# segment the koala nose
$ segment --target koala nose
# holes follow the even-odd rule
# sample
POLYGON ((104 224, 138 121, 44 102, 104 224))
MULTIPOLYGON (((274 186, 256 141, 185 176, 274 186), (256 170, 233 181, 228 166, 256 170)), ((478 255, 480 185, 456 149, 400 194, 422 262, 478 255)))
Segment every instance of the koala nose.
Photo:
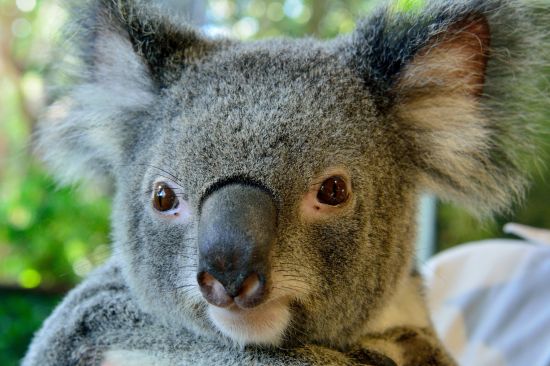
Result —
POLYGON ((266 288, 265 281, 262 281, 257 273, 253 273, 246 277, 246 279, 237 285, 230 282, 229 289, 214 277, 207 272, 203 271, 198 274, 198 281, 203 295, 208 302, 219 307, 226 307, 234 303, 242 308, 250 308, 254 307, 262 302, 265 296, 266 288))
POLYGON ((253 185, 241 183, 232 183, 223 186, 210 193, 202 203, 199 224, 198 244, 199 254, 199 268, 197 280, 204 298, 213 305, 225 308, 233 303, 242 308, 249 308, 257 306, 265 300, 269 292, 271 265, 270 256, 271 248, 276 236, 277 218, 276 206, 271 195, 263 189, 253 185))

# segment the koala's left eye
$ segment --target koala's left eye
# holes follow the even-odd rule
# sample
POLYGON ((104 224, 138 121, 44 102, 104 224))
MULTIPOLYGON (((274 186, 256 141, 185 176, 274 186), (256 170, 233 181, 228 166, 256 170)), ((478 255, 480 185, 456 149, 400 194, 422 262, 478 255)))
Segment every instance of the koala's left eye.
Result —
POLYGON ((166 212, 174 209, 178 207, 179 201, 173 189, 163 182, 155 183, 153 195, 153 207, 157 210, 161 212, 166 212))
POLYGON ((340 176, 332 176, 324 181, 321 186, 317 194, 317 198, 321 203, 329 205, 334 206, 344 203, 348 199, 348 195, 347 186, 345 180, 340 176))
POLYGON ((328 169, 323 173, 312 179, 308 190, 301 201, 300 208, 301 213, 306 220, 311 220, 324 219, 347 212, 349 213, 350 208, 354 202, 350 174, 345 168, 335 167, 337 168, 328 169))

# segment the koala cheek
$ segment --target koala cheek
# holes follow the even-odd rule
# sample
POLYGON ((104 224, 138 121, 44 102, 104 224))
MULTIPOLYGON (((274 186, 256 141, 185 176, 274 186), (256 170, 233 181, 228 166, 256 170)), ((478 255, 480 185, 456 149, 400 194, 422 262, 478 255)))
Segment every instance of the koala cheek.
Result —
POLYGON ((174 224, 188 224, 192 217, 191 211, 187 202, 182 200, 177 208, 166 214, 162 213, 155 212, 156 216, 160 216, 165 219, 174 224))

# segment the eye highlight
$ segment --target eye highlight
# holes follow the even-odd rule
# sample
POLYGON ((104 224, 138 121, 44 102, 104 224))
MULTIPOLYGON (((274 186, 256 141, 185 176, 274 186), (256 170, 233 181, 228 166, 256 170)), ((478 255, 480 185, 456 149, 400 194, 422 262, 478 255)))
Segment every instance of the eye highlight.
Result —
POLYGON ((339 176, 331 176, 322 183, 317 194, 317 199, 320 203, 335 206, 339 205, 347 201, 349 195, 346 182, 343 177, 339 176))
POLYGON ((172 188, 168 184, 164 182, 159 182, 154 185, 152 201, 153 206, 157 211, 165 213, 169 211, 173 210, 177 208, 179 204, 179 200, 176 194, 172 188))

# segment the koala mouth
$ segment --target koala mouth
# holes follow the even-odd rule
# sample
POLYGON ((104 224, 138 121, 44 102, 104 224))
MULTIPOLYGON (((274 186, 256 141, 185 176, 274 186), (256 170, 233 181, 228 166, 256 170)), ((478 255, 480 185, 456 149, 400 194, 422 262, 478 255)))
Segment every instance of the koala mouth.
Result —
POLYGON ((249 344, 270 345, 277 345, 281 343, 285 332, 290 322, 291 316, 289 303, 291 303, 288 297, 270 300, 256 307, 248 309, 243 309, 234 305, 224 308, 210 305, 208 309, 209 318, 217 329, 236 343, 241 346, 249 344))

